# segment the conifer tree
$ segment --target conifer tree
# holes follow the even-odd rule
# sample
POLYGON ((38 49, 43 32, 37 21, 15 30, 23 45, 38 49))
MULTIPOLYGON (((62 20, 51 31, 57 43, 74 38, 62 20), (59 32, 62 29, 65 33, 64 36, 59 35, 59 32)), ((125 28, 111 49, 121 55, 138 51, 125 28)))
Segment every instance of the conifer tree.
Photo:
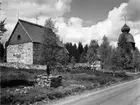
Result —
POLYGON ((134 58, 133 63, 134 68, 136 71, 140 71, 140 52, 137 47, 134 52, 134 56, 133 60, 134 58))
POLYGON ((105 35, 102 40, 102 42, 99 48, 99 51, 100 59, 102 63, 102 67, 105 68, 106 65, 106 67, 109 66, 109 61, 110 63, 109 59, 110 61, 111 47, 109 44, 109 41, 107 37, 105 35))
POLYGON ((87 53, 87 59, 89 63, 93 63, 97 60, 99 59, 98 54, 98 50, 99 46, 97 41, 95 40, 91 40, 87 53))

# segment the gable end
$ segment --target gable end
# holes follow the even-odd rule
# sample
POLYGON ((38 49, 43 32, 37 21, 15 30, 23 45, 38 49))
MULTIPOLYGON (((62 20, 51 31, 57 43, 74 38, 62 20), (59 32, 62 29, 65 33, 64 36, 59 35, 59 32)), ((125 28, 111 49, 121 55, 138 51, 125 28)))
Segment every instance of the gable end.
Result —
POLYGON ((25 43, 32 42, 32 40, 28 33, 27 32, 19 21, 18 21, 10 37, 8 41, 8 45, 12 45, 25 43))

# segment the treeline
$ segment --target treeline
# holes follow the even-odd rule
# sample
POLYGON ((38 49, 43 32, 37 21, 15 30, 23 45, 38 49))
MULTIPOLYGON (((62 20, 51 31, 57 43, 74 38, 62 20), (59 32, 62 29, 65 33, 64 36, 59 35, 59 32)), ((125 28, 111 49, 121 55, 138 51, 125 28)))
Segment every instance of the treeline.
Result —
POLYGON ((86 62, 93 63, 96 61, 101 61, 102 70, 103 69, 110 69, 115 71, 116 70, 122 70, 127 69, 136 70, 140 70, 140 53, 138 49, 139 48, 134 48, 136 49, 132 52, 130 48, 129 50, 124 48, 123 49, 119 47, 115 47, 111 46, 109 40, 108 41, 108 37, 105 36, 102 38, 102 42, 99 46, 99 44, 97 40, 91 40, 90 44, 85 46, 80 42, 79 41, 78 45, 70 43, 66 43, 65 46, 69 52, 69 62, 84 63, 88 63, 86 62))
POLYGON ((67 42, 69 43, 64 44, 67 49, 69 53, 70 58, 71 60, 73 56, 75 60, 78 64, 79 62, 82 63, 87 61, 86 58, 83 58, 86 56, 88 48, 88 47, 87 43, 86 45, 84 45, 80 42, 77 44, 79 45, 73 44, 71 42, 67 42))

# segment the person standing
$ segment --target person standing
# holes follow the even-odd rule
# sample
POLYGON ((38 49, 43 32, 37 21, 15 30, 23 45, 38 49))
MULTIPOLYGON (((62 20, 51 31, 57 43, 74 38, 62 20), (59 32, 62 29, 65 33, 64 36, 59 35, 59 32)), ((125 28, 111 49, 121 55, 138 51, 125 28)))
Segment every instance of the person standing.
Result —
POLYGON ((47 64, 46 73, 47 71, 47 76, 49 79, 51 68, 49 64, 47 64))

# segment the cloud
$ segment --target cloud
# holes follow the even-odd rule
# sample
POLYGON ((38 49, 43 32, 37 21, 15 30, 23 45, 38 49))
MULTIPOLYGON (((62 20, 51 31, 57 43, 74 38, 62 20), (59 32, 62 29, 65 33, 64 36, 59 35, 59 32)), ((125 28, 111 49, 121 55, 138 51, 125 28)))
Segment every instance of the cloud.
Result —
POLYGON ((86 43, 91 39, 89 35, 90 35, 90 27, 84 27, 82 26, 83 20, 79 18, 75 17, 72 17, 69 19, 68 20, 66 23, 65 20, 62 16, 61 18, 57 19, 59 18, 55 19, 56 23, 56 28, 57 26, 59 31, 58 34, 59 34, 61 39, 65 42, 67 42, 78 43, 79 41, 85 43, 86 43))
POLYGON ((41 14, 42 15, 53 17, 58 16, 62 16, 65 12, 69 12, 70 10, 70 6, 71 0, 12 0, 14 1, 8 0, 6 0, 2 2, 3 8, 3 9, 6 13, 6 15, 11 17, 16 16, 18 11, 19 11, 20 16, 23 17, 28 17, 33 18, 37 15, 41 14))
POLYGON ((96 24, 92 25, 88 27, 84 27, 83 24, 84 20, 81 19, 77 17, 72 17, 69 19, 68 20, 68 24, 65 23, 67 22, 62 21, 60 22, 58 21, 57 25, 59 29, 59 33, 63 40, 66 41, 70 41, 74 43, 76 43, 80 41, 84 43, 90 43, 91 39, 95 39, 99 41, 100 44, 102 40, 102 38, 104 35, 108 36, 109 40, 113 43, 115 43, 116 42, 118 37, 120 33, 121 27, 123 26, 124 22, 124 20, 122 20, 122 16, 123 10, 127 5, 126 3, 122 3, 119 8, 115 8, 109 12, 108 17, 108 18, 103 21, 99 22, 96 24))
POLYGON ((6 27, 8 30, 7 34, 6 32, 2 40, 6 40, 10 37, 8 37, 12 31, 18 19, 18 17, 25 20, 30 21, 35 23, 36 21, 35 19, 37 14, 40 20, 37 22, 43 25, 46 19, 50 17, 54 18, 55 17, 63 16, 64 14, 65 13, 70 11, 70 6, 71 0, 3 0, 2 3, 1 8, 0 21, 3 20, 6 16, 6 27))
MULTIPOLYGON (((94 24, 88 27, 84 27, 82 23, 85 21, 77 17, 71 17, 68 21, 68 24, 66 24, 67 22, 62 21, 60 22, 58 21, 57 25, 59 30, 59 34, 64 41, 65 42, 69 41, 70 42, 76 43, 80 41, 84 43, 90 43, 91 39, 97 39, 100 44, 102 40, 102 38, 105 34, 109 39, 111 43, 111 45, 116 46, 117 46, 117 42, 118 38, 121 33, 121 29, 125 23, 125 21, 124 17, 127 13, 126 14, 126 9, 131 6, 131 2, 132 2, 131 0, 127 3, 122 3, 118 8, 116 7, 108 13, 108 18, 103 21, 101 21, 96 24, 94 24)), ((136 22, 127 19, 127 25, 130 26, 131 30, 130 33, 134 36, 136 44, 136 48, 137 46, 140 50, 140 42, 139 44, 140 38, 140 21, 134 21, 136 22)), ((140 6, 140 4, 139 2, 135 2, 135 3, 139 3, 140 6)), ((137 8, 133 10, 135 10, 138 8, 136 7, 137 8)), ((130 13, 129 15, 131 16, 130 13)))
POLYGON ((128 2, 128 6, 123 10, 126 12, 127 18, 131 21, 139 21, 140 19, 140 0, 131 0, 128 2))
POLYGON ((135 47, 136 45, 140 51, 140 34, 138 35, 137 34, 134 38, 136 43, 135 47))
POLYGON ((117 46, 117 42, 118 38, 121 33, 121 29, 123 26, 125 22, 124 20, 124 16, 127 15, 127 25, 131 27, 131 31, 130 32, 134 37, 136 44, 136 46, 140 49, 140 21, 140 15, 139 17, 140 11, 140 1, 138 0, 131 0, 127 3, 122 3, 119 7, 115 7, 110 11, 108 12, 108 16, 105 20, 101 21, 96 24, 92 24, 92 20, 84 20, 78 17, 70 17, 67 21, 63 16, 63 14, 70 11, 70 6, 71 0, 13 0, 12 2, 9 0, 4 0, 3 4, 2 13, 1 12, 2 16, 1 18, 8 17, 7 20, 7 27, 9 31, 12 31, 17 20, 18 9, 19 10, 19 14, 22 19, 33 22, 36 22, 35 17, 38 13, 39 17, 38 23, 42 25, 44 25, 46 19, 50 17, 56 22, 56 27, 58 27, 58 34, 60 35, 60 39, 64 41, 65 42, 70 42, 74 43, 83 42, 83 44, 89 44, 92 39, 96 39, 100 44, 102 40, 102 38, 105 34, 109 39, 111 43, 111 45, 117 46), (86 27, 85 23, 89 24, 86 27))
POLYGON ((68 25, 71 27, 82 27, 83 20, 77 17, 71 17, 68 21, 68 25))

